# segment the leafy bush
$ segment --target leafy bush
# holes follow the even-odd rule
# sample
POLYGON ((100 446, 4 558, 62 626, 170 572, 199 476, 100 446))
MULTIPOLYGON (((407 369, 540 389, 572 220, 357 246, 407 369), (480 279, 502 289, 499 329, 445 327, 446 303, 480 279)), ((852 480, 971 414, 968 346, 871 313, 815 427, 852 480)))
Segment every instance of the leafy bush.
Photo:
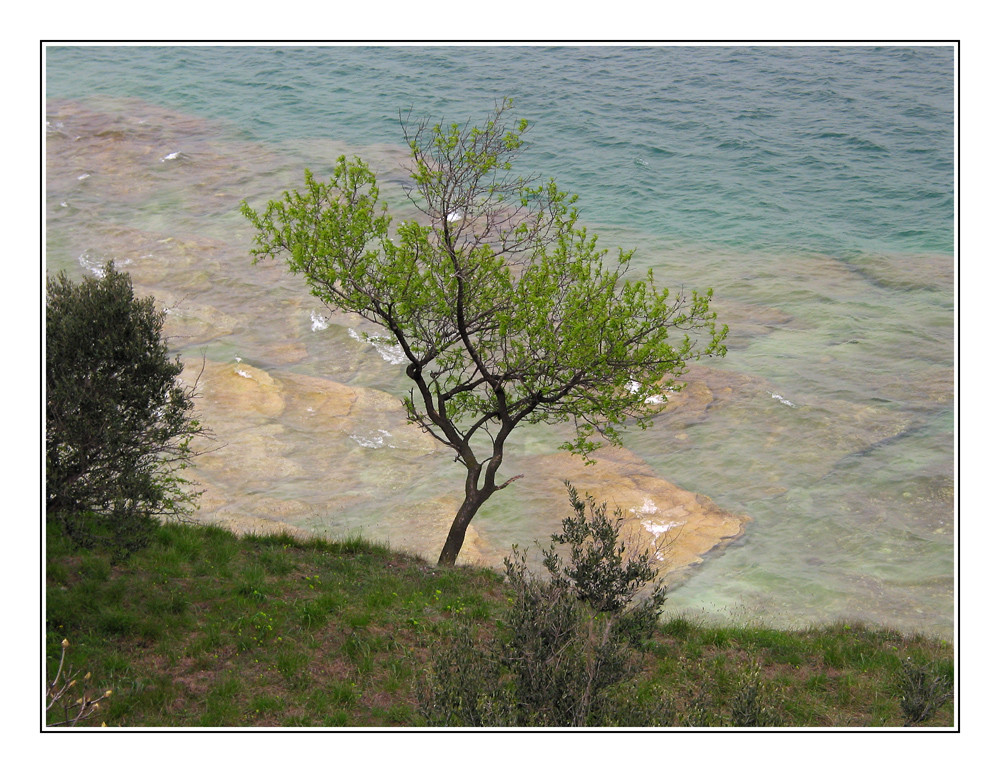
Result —
POLYGON ((195 454, 190 445, 193 438, 205 432, 192 415, 194 390, 178 384, 182 363, 170 359, 161 336, 164 313, 156 310, 153 298, 135 299, 129 275, 117 272, 109 261, 99 279, 89 277, 75 285, 63 272, 47 281, 46 318, 46 517, 79 545, 108 547, 123 555, 147 543, 158 516, 182 517, 190 511, 196 496, 179 475, 195 454))
POLYGON ((549 572, 551 584, 574 594, 597 611, 615 613, 618 629, 636 641, 648 635, 658 622, 660 611, 666 599, 666 590, 661 582, 654 583, 650 593, 636 604, 636 599, 657 576, 652 550, 641 551, 619 538, 625 515, 617 507, 612 517, 608 517, 606 503, 597 504, 591 496, 580 498, 575 488, 567 480, 566 485, 573 514, 562 521, 562 534, 553 534, 550 548, 543 551, 543 564, 549 572), (570 549, 568 567, 557 551, 556 545, 568 545, 570 549))
POLYGON ((670 707, 661 694, 641 695, 630 681, 638 669, 638 642, 654 623, 665 596, 660 584, 642 603, 632 603, 645 584, 656 577, 647 555, 634 554, 623 562, 624 546, 618 544, 622 518, 610 521, 603 506, 593 506, 590 520, 571 486, 571 503, 576 514, 563 522, 563 531, 543 554, 551 582, 534 576, 528 571, 526 553, 515 550, 505 561, 505 573, 511 594, 511 604, 500 622, 500 635, 481 642, 471 627, 463 627, 435 657, 429 680, 421 686, 421 709, 430 724, 469 726, 571 726, 664 724, 670 707), (567 568, 555 551, 556 544, 571 546, 571 565, 567 568), (640 569, 644 559, 648 571, 640 569))
POLYGON ((465 622, 453 636, 449 645, 438 650, 434 656, 431 673, 418 681, 418 696, 421 712, 429 724, 441 726, 482 727, 511 726, 516 724, 511 708, 507 685, 502 679, 504 671, 497 656, 497 644, 495 640, 480 643, 472 626, 465 622))

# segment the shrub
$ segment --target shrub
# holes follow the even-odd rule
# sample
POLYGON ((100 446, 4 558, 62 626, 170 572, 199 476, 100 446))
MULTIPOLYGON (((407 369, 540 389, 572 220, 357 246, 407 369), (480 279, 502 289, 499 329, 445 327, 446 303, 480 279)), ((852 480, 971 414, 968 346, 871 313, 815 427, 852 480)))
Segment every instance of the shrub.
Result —
POLYGON ((562 534, 553 534, 550 548, 543 551, 543 563, 550 575, 552 584, 573 593, 597 611, 616 613, 615 623, 622 633, 636 641, 649 635, 658 622, 660 611, 666 599, 666 590, 661 582, 656 582, 649 593, 636 604, 636 599, 658 575, 653 556, 655 552, 648 549, 641 551, 619 538, 625 516, 618 507, 612 517, 608 517, 606 502, 598 505, 592 497, 580 498, 575 488, 567 480, 566 485, 573 514, 562 521, 562 534), (556 545, 569 545, 569 565, 557 552, 556 545))
POLYGON ((530 574, 525 553, 516 550, 503 562, 512 602, 500 622, 500 635, 484 641, 478 640, 472 627, 461 627, 450 644, 435 655, 432 672, 420 688, 421 710, 430 724, 470 726, 570 726, 663 724, 669 708, 662 695, 640 695, 631 680, 638 668, 638 642, 654 623, 665 596, 659 584, 647 599, 637 604, 632 602, 644 585, 655 577, 652 567, 638 553, 623 563, 624 550, 618 550, 622 518, 611 521, 604 516, 604 506, 592 507, 592 518, 581 515, 580 500, 570 486, 571 502, 576 515, 564 520, 562 535, 553 535, 551 546, 544 554, 550 582, 530 574), (571 566, 565 567, 555 551, 556 544, 571 546, 571 566), (638 571, 640 561, 644 560, 651 572, 638 571))
POLYGON ((161 336, 164 313, 156 310, 153 298, 135 299, 129 275, 117 272, 109 261, 99 279, 89 277, 75 285, 63 272, 47 281, 46 318, 46 486, 47 517, 80 546, 106 546, 124 555, 145 544, 154 530, 156 516, 182 517, 192 509, 196 495, 179 475, 192 458, 191 440, 204 431, 192 415, 194 391, 179 384, 180 360, 171 360, 161 336))
POLYGON ((496 641, 478 642, 473 626, 465 622, 454 635, 449 645, 436 650, 430 673, 418 680, 418 698, 421 712, 429 724, 441 726, 479 727, 509 726, 514 724, 507 686, 502 680, 503 670, 497 656, 496 641))
POLYGON ((602 613, 580 599, 571 589, 533 577, 527 571, 525 554, 515 554, 515 560, 505 559, 506 576, 514 590, 514 602, 506 620, 506 637, 502 640, 501 661, 510 668, 519 725, 578 726, 592 724, 594 719, 613 713, 606 704, 611 689, 635 673, 632 639, 621 624, 623 616, 620 612, 602 613))

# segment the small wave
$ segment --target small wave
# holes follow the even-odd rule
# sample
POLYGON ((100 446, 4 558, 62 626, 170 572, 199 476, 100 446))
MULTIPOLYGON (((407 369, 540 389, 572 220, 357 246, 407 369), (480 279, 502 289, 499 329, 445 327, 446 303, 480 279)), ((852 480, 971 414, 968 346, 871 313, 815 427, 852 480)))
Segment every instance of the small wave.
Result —
MULTIPOLYGON (((666 402, 666 395, 653 395, 648 397, 644 401, 645 404, 660 404, 666 402)), ((639 383, 633 380, 628 383, 629 392, 633 394, 637 393, 641 387, 639 383)))
POLYGON ((182 158, 182 153, 178 151, 177 152, 173 152, 166 155, 160 159, 161 163, 172 160, 176 160, 182 158))
MULTIPOLYGON (((656 549, 659 542, 659 536, 682 524, 676 522, 658 523, 651 520, 645 520, 640 523, 652 536, 652 546, 655 550, 654 557, 660 561, 664 561, 665 557, 660 549, 656 549)), ((652 504, 648 498, 639 512, 644 512, 647 503, 652 504)), ((657 508, 653 504, 653 512, 657 512, 657 508)))
POLYGON ((824 140, 834 140, 852 148, 866 152, 886 154, 890 151, 884 146, 872 140, 866 138, 843 132, 831 131, 826 131, 814 135, 817 139, 824 140))
POLYGON ((735 117, 736 121, 755 120, 761 120, 772 119, 778 117, 777 111, 767 108, 758 107, 745 110, 735 117))
POLYGON ((889 149, 877 142, 861 137, 851 136, 847 142, 851 147, 867 152, 882 154, 889 154, 889 149))
MULTIPOLYGON (((653 501, 648 498, 644 498, 643 504, 638 508, 631 508, 630 512, 642 515, 652 515, 659 511, 659 509, 653 501)), ((653 531, 653 529, 647 527, 647 530, 653 531)), ((644 527, 645 525, 652 522, 644 522, 644 527)))
POLYGON ((327 329, 329 325, 329 320, 313 310, 310 314, 312 323, 311 329, 314 331, 319 331, 327 329))
MULTIPOLYGON (((108 259, 104 258, 97 258, 86 252, 78 256, 78 262, 82 268, 86 269, 99 278, 104 277, 104 267, 108 259)), ((114 262, 117 268, 132 264, 132 259, 115 259, 114 262)))
POLYGON ((719 141, 716 145, 717 149, 739 151, 743 153, 750 151, 755 152, 759 151, 759 142, 739 137, 735 137, 719 141))
POLYGON ((81 266, 98 277, 104 277, 104 271, 103 264, 95 260, 90 258, 85 254, 79 256, 78 261, 81 266))
POLYGON ((771 397, 779 402, 784 405, 791 407, 798 407, 792 401, 788 400, 779 394, 773 393, 769 393, 771 397))
POLYGON ((679 526, 681 524, 673 521, 665 523, 658 523, 648 520, 642 522, 642 526, 649 532, 655 536, 665 533, 670 530, 679 526))
POLYGON ((363 333, 359 334, 353 329, 349 328, 348 332, 351 337, 358 341, 364 341, 372 345, 384 360, 394 365, 402 364, 406 362, 406 357, 400 345, 396 344, 392 344, 390 339, 382 337, 368 335, 363 333))
POLYGON ((387 441, 391 437, 391 433, 385 430, 379 429, 373 434, 369 435, 355 434, 351 434, 350 438, 363 447, 374 449, 386 446, 393 448, 397 447, 387 441))

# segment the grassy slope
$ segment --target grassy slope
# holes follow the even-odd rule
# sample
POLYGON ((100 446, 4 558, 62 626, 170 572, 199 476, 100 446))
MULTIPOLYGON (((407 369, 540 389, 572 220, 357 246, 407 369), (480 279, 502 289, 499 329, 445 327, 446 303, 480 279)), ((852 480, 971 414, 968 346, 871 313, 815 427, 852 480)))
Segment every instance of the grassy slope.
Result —
MULTIPOLYGON (((75 550, 56 536, 48 540, 46 610, 48 679, 53 677, 64 637, 70 641, 65 663, 79 674, 92 673, 68 692, 69 700, 114 691, 82 725, 165 726, 421 726, 415 684, 434 651, 461 620, 473 620, 489 630, 507 603, 502 579, 496 572, 466 568, 444 569, 363 541, 302 543, 285 537, 239 538, 217 528, 170 525, 161 528, 153 545, 117 566, 101 553, 75 550)), ((676 712, 663 723, 730 724, 734 702, 751 669, 759 667, 762 702, 784 726, 902 726, 899 678, 905 658, 926 665, 928 673, 951 676, 953 655, 950 643, 846 624, 799 632, 757 628, 707 628, 679 618, 666 623, 645 652, 644 684, 665 686, 676 712)), ((950 727, 954 720, 951 700, 925 725, 950 727)), ((66 716, 58 707, 49 712, 48 723, 66 716)))

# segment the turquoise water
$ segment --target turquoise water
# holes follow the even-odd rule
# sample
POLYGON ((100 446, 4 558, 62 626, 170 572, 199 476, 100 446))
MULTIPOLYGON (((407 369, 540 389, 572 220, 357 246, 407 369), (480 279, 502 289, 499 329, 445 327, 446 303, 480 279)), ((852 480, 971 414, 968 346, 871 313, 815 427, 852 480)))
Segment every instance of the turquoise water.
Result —
MULTIPOLYGON (((730 355, 707 366, 714 399, 699 412, 678 412, 647 433, 629 435, 628 446, 664 478, 753 518, 745 538, 709 560, 670 593, 669 610, 712 618, 745 615, 791 625, 853 617, 950 636, 954 609, 954 51, 948 47, 232 47, 52 47, 45 54, 49 109, 48 266, 81 273, 101 257, 132 259, 138 283, 161 296, 204 306, 204 327, 181 342, 185 357, 246 358, 267 372, 313 373, 401 394, 400 369, 350 338, 347 325, 336 320, 320 333, 312 329, 308 295, 278 273, 256 276, 245 260, 250 237, 236 209, 242 197, 260 203, 297 183, 305 165, 322 174, 340 152, 359 152, 386 173, 385 194, 400 203, 400 111, 454 122, 482 116, 505 94, 532 123, 524 166, 579 194, 582 213, 606 246, 637 247, 635 263, 671 286, 714 287, 720 318, 731 326, 730 355), (158 258, 165 239, 201 244, 199 257, 158 258), (295 345, 308 353, 294 361, 273 352, 295 345), (288 314, 287 323, 260 324, 270 314, 288 314)), ((282 481, 288 497, 312 503, 317 529, 368 528, 389 538, 405 525, 365 521, 364 491, 357 510, 333 512, 305 472, 282 481)), ((483 536, 498 545, 544 537, 551 530, 499 495, 478 518, 483 536)), ((453 474, 443 471, 385 501, 410 503, 453 474)), ((297 459, 292 428, 284 427, 282 459, 297 459)))
POLYGON ((128 96, 227 122, 256 141, 275 142, 324 136, 358 144, 399 143, 398 110, 455 121, 483 114, 498 96, 509 95, 533 122, 531 168, 579 193, 592 217, 663 237, 756 250, 819 250, 846 258, 864 251, 953 251, 953 54, 950 48, 536 48, 485 47, 401 48, 96 48, 47 50, 49 97, 128 96))

